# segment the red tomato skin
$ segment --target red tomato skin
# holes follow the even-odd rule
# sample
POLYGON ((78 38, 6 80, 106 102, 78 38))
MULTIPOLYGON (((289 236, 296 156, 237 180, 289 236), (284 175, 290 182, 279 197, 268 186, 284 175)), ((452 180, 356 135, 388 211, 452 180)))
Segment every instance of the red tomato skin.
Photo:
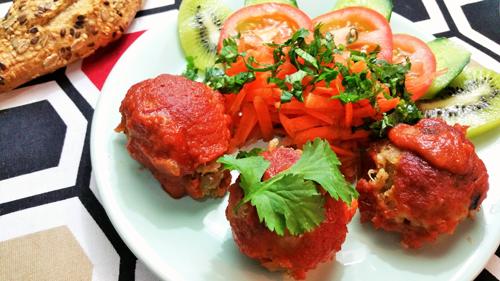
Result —
POLYGON ((238 25, 246 20, 259 17, 266 18, 273 14, 293 20, 293 23, 297 25, 298 29, 304 28, 312 31, 314 27, 312 22, 308 15, 296 8, 287 4, 277 3, 264 3, 262 4, 252 5, 239 9, 227 18, 221 30, 218 46, 219 51, 222 48, 223 40, 229 37, 236 36, 238 33, 238 25))
MULTIPOLYGON (((366 43, 374 43, 380 46, 381 50, 378 56, 379 59, 383 59, 391 63, 393 54, 392 55, 393 46, 392 31, 388 22, 381 14, 371 9, 362 7, 347 7, 349 8, 340 9, 324 14, 313 19, 313 24, 315 25, 322 23, 323 25, 322 31, 324 32, 328 31, 329 26, 345 22, 358 23, 363 27, 372 29, 373 30, 367 33, 361 32, 357 41, 352 44, 352 47, 366 43)), ((341 42, 337 41, 338 35, 335 40, 335 44, 344 43, 345 36, 340 36, 343 41, 341 42)))
POLYGON ((431 85, 435 76, 436 70, 436 60, 432 51, 425 42, 413 36, 405 34, 395 34, 393 37, 394 51, 399 50, 404 53, 408 53, 408 56, 412 64, 409 75, 407 74, 405 83, 408 91, 412 95, 412 99, 416 101, 425 94, 431 85), (424 64, 419 64, 418 62, 422 62, 424 64), (416 73, 421 71, 421 73, 416 73))

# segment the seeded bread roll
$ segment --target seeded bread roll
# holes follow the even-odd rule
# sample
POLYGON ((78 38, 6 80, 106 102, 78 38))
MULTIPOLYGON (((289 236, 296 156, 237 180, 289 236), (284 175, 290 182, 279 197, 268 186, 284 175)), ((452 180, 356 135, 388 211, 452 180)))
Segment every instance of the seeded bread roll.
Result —
POLYGON ((97 49, 106 45, 121 36, 131 22, 141 5, 142 0, 14 0, 6 16, 0 23, 0 93, 10 90, 34 78, 54 71, 72 62, 90 55, 97 49))

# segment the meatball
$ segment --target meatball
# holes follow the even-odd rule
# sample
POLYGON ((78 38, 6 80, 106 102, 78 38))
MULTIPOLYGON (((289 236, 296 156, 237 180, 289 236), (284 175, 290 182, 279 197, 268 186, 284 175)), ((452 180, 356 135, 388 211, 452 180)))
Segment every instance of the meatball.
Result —
MULTIPOLYGON (((293 236, 289 234, 282 236, 270 231, 264 224, 260 223, 256 209, 248 203, 238 206, 244 195, 238 181, 230 187, 229 205, 226 210, 226 216, 230 223, 234 239, 241 252, 251 258, 258 260, 263 266, 272 271, 279 270, 285 270, 297 279, 304 279, 307 271, 316 267, 318 263, 331 260, 340 249, 345 239, 347 231, 346 225, 352 217, 353 211, 344 202, 335 200, 326 195, 325 206, 326 212, 324 221, 315 229, 299 236, 293 236)), ((268 152, 263 153, 264 158, 270 161, 270 165, 263 178, 269 178, 293 165, 300 157, 300 151, 289 148, 280 147, 268 152)))
POLYGON ((373 144, 367 151, 372 167, 368 172, 368 178, 360 180, 356 186, 359 193, 359 206, 362 222, 371 222, 377 228, 400 233, 402 237, 402 246, 409 248, 419 248, 426 242, 432 242, 442 233, 452 234, 460 221, 473 215, 479 209, 488 189, 488 176, 485 166, 475 152, 474 146, 465 136, 465 128, 458 125, 450 126, 440 119, 424 119, 414 126, 403 124, 398 125, 389 132, 389 140, 373 144))
POLYGON ((116 131, 123 131, 127 136, 127 149, 132 157, 149 169, 162 186, 172 197, 177 198, 188 195, 196 199, 201 199, 207 197, 220 197, 224 195, 230 183, 230 172, 222 170, 222 166, 214 161, 228 150, 230 137, 230 117, 224 113, 223 98, 220 93, 214 91, 201 83, 189 80, 181 76, 167 75, 161 75, 153 79, 146 80, 132 86, 129 90, 120 107, 122 120, 116 131))

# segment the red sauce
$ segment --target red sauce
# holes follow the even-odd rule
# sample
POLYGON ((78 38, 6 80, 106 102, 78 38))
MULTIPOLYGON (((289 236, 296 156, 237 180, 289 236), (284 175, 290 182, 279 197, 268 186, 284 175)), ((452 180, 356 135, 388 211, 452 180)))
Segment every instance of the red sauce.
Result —
MULTIPOLYGON (((340 249, 345 239, 347 231, 346 225, 351 218, 352 212, 343 201, 336 201, 327 195, 325 204, 326 218, 317 228, 312 231, 299 236, 294 236, 287 234, 280 236, 268 230, 264 224, 260 222, 255 208, 248 203, 236 208, 243 196, 243 192, 237 182, 230 189, 229 205, 226 210, 226 215, 230 223, 235 241, 241 252, 250 257, 259 260, 261 264, 271 270, 286 269, 295 279, 304 279, 307 271, 316 267, 318 263, 331 260, 340 249)), ((272 176, 293 165, 300 157, 300 152, 289 148, 278 148, 270 152, 266 152, 262 155, 272 163, 267 172, 267 176, 272 176)))
POLYGON ((465 138, 465 130, 457 125, 452 127, 437 119, 423 119, 416 126, 399 125, 390 131, 389 136, 390 141, 375 143, 369 148, 368 153, 377 170, 383 168, 389 176, 386 180, 376 180, 361 179, 356 186, 360 194, 359 203, 362 223, 371 221, 375 227, 401 233, 403 246, 411 248, 419 248, 426 242, 434 241, 440 234, 452 234, 460 221, 475 213, 486 196, 488 188, 488 175, 484 164, 475 153, 473 144, 465 138), (381 161, 388 150, 393 151, 389 160, 381 161))
POLYGON ((268 179, 281 172, 289 168, 299 160, 301 156, 300 152, 292 148, 287 148, 281 147, 276 149, 271 152, 265 151, 262 155, 266 160, 270 161, 270 165, 264 174, 264 179, 268 179))
POLYGON ((475 150, 473 144, 466 138, 465 133, 466 128, 459 125, 452 127, 448 126, 442 119, 423 119, 414 126, 403 124, 399 124, 389 132, 389 137, 390 141, 400 148, 414 152, 438 168, 444 169, 450 172, 463 175, 470 171, 475 150))
POLYGON ((139 83, 131 87, 121 105, 122 122, 116 130, 123 130, 128 136, 127 148, 133 157, 151 170, 167 192, 176 198, 183 196, 187 192, 196 199, 203 195, 199 188, 199 180, 194 176, 198 167, 214 160, 226 152, 229 146, 230 134, 230 117, 224 113, 224 105, 222 95, 201 83, 189 80, 184 77, 165 74, 139 83))

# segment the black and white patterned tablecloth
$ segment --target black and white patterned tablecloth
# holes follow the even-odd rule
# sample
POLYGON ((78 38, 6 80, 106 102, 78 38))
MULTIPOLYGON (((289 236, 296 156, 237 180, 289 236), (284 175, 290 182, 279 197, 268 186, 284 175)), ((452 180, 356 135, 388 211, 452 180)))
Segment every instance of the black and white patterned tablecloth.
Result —
MULTIPOLYGON (((0 95, 0 265, 4 264, 9 257, 2 256, 2 250, 9 249, 9 241, 23 242, 27 234, 32 239, 43 237, 62 241, 66 239, 71 246, 74 241, 77 245, 70 257, 84 259, 80 274, 92 276, 92 280, 157 280, 124 244, 111 224, 96 196, 89 151, 89 135, 93 112, 103 84, 114 64, 126 48, 146 30, 159 24, 179 7, 180 0, 147 0, 125 36, 120 41, 91 57, 52 74, 38 79, 11 93, 0 95), (78 255, 79 251, 83 251, 84 255, 78 255)), ((394 0, 395 12, 413 21, 418 27, 435 35, 452 38, 474 53, 474 60, 500 72, 500 0, 478 0, 394 0)), ((475 280, 500 280, 500 251, 497 250, 485 269, 475 280)), ((0 0, 0 13, 4 15, 11 2, 0 0)), ((0 266, 0 280, 6 274, 0 266)), ((65 270, 63 266, 54 266, 54 270, 65 270)))

